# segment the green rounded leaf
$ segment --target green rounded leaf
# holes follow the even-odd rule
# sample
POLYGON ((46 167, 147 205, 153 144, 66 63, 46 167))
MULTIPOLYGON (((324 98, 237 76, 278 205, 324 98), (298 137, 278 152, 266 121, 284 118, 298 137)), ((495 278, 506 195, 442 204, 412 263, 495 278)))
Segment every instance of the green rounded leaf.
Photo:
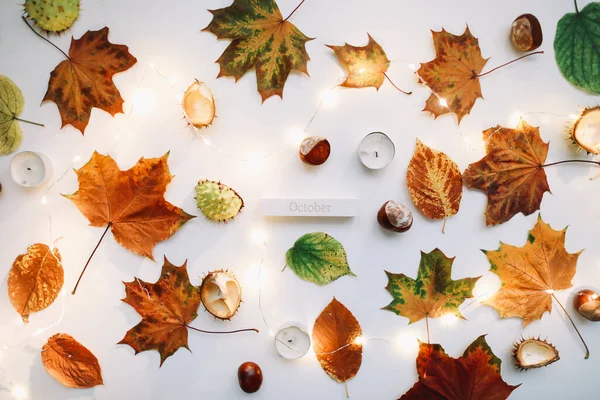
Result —
POLYGON ((600 93, 600 2, 591 2, 579 12, 565 14, 558 23, 554 46, 556 61, 563 75, 568 81, 577 86, 595 93, 600 93))
POLYGON ((12 153, 20 146, 22 139, 22 131, 20 126, 15 119, 20 115, 24 107, 24 98, 21 91, 11 79, 0 75, 0 155, 4 155, 12 153))
POLYGON ((293 270, 297 276, 306 281, 315 283, 319 285, 324 285, 332 282, 343 276, 347 275, 356 276, 350 269, 347 260, 346 252, 342 244, 332 237, 325 233, 316 232, 307 234, 298 239, 292 248, 287 251, 286 258, 286 264, 293 270))

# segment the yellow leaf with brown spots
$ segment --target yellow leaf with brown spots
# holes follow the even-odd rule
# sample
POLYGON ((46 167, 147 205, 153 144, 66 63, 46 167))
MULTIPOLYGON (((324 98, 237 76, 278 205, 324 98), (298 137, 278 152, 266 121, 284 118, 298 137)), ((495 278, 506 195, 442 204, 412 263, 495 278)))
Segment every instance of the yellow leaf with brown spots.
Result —
POLYGON ((445 219, 456 214, 459 210, 462 194, 463 183, 461 174, 457 164, 444 153, 430 148, 417 139, 415 152, 409 164, 406 180, 411 198, 416 207, 426 216, 433 219, 445 219))
POLYGON ((113 83, 112 78, 116 73, 125 71, 132 67, 137 61, 129 52, 127 46, 111 44, 108 40, 109 28, 106 27, 98 31, 88 31, 78 40, 72 39, 68 57, 57 66, 51 73, 47 91, 42 101, 52 101, 57 104, 62 120, 62 127, 70 124, 83 134, 88 124, 93 108, 99 108, 113 115, 123 112, 123 100, 119 91, 113 83))
POLYGON ((552 311, 553 291, 569 289, 572 285, 571 281, 576 273, 576 264, 581 251, 571 254, 566 251, 565 246, 566 228, 560 231, 554 230, 539 217, 535 226, 529 233, 524 247, 517 247, 502 243, 497 251, 484 251, 491 265, 490 271, 498 275, 502 283, 501 289, 484 302, 497 310, 501 318, 518 317, 524 319, 524 326, 538 319, 547 311, 552 311))
POLYGON ((346 43, 344 46, 338 46, 326 45, 333 50, 338 60, 348 74, 345 80, 340 86, 355 88, 374 87, 378 89, 383 84, 390 62, 381 46, 368 34, 369 41, 366 46, 360 47, 353 46, 346 43))
POLYGON ((422 64, 417 72, 420 82, 427 86, 433 92, 427 100, 423 111, 428 111, 434 114, 435 118, 446 113, 453 113, 457 116, 459 125, 464 116, 469 114, 477 99, 482 98, 479 75, 488 61, 482 57, 478 41, 471 33, 468 26, 462 36, 456 36, 444 30, 440 32, 432 31, 433 39, 437 58, 429 62, 422 64))
POLYGON ((44 244, 35 244, 29 247, 26 254, 19 255, 13 264, 8 277, 8 292, 11 303, 17 312, 21 315, 23 322, 27 323, 30 314, 47 308, 55 301, 62 288, 64 281, 64 273, 58 248, 51 248, 44 244))

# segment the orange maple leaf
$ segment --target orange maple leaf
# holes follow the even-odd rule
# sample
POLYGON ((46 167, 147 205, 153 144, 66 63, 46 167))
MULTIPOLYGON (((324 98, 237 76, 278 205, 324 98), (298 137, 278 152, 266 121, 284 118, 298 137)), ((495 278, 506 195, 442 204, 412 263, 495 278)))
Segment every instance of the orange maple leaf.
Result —
POLYGON ((508 385, 501 377, 501 360, 496 357, 487 343, 484 336, 479 336, 465 351, 462 357, 456 359, 447 355, 441 345, 421 343, 417 360, 417 369, 419 380, 400 400, 500 400, 505 400, 520 385, 514 386, 508 385))
POLYGON ((127 46, 111 44, 108 40, 109 28, 106 27, 98 31, 87 31, 78 41, 72 38, 68 57, 64 52, 67 59, 61 62, 51 73, 47 91, 42 101, 53 101, 58 107, 62 121, 62 127, 70 124, 83 134, 89 122, 91 112, 94 107, 102 109, 114 116, 118 113, 122 113, 124 101, 112 80, 114 74, 128 70, 138 61, 129 52, 127 46))
MULTIPOLYGON (((523 247, 516 247, 501 242, 499 249, 494 251, 483 250, 491 265, 491 272, 497 274, 502 283, 501 288, 484 302, 497 310, 501 318, 518 317, 524 319, 524 327, 536 320, 540 319, 544 313, 552 311, 552 300, 556 300, 561 308, 566 311, 555 295, 554 291, 569 289, 572 285, 571 281, 575 275, 578 258, 582 251, 572 254, 567 252, 565 248, 566 228, 560 231, 556 231, 543 221, 540 215, 536 224, 533 229, 529 231, 527 241, 523 247)), ((586 360, 589 356, 589 350, 573 321, 567 313, 568 318, 576 330, 586 349, 586 360)))
POLYGON ((171 237, 181 226, 194 217, 164 200, 164 193, 172 178, 167 165, 168 153, 160 158, 140 159, 136 165, 127 171, 121 171, 113 158, 94 152, 89 162, 83 167, 76 171, 79 183, 79 190, 74 194, 64 196, 73 202, 90 222, 91 226, 106 227, 105 233, 110 228, 116 241, 124 247, 137 254, 153 259, 152 251, 155 244, 171 237))
POLYGON ((417 72, 420 82, 429 87, 433 92, 427 100, 423 111, 428 111, 434 114, 435 118, 439 116, 450 112, 456 114, 459 124, 464 116, 469 114, 477 99, 482 98, 479 76, 488 60, 482 57, 478 41, 471 33, 467 25, 465 32, 460 37, 443 30, 439 32, 432 31, 433 39, 436 52, 436 58, 429 62, 422 64, 417 72))
POLYGON ((486 156, 478 162, 471 164, 462 175, 466 186, 482 190, 487 194, 488 202, 486 212, 486 225, 494 225, 504 223, 520 212, 529 215, 540 209, 540 205, 545 192, 550 192, 544 167, 549 145, 541 140, 539 128, 531 126, 522 119, 516 129, 500 127, 490 128, 483 132, 486 148, 486 156))

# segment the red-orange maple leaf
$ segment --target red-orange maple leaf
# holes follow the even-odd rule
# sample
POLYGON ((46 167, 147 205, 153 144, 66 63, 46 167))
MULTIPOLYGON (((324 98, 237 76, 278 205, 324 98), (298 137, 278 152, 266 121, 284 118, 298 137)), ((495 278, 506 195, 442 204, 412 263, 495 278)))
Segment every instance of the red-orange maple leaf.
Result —
POLYGON ((417 363, 417 371, 419 375, 419 380, 407 393, 402 396, 400 400, 505 400, 520 385, 512 386, 503 381, 501 374, 501 360, 496 357, 487 343, 484 336, 480 336, 467 348, 462 357, 456 359, 447 355, 441 345, 421 343, 417 363))
POLYGON ((125 71, 132 67, 138 61, 129 52, 127 46, 111 44, 108 40, 109 28, 106 27, 98 31, 88 31, 78 40, 72 39, 68 57, 57 66, 51 73, 47 91, 42 101, 52 101, 56 103, 60 113, 63 127, 69 124, 76 128, 83 134, 89 122, 92 108, 96 107, 104 110, 112 115, 123 112, 123 106, 124 101, 112 80, 114 74, 125 71))

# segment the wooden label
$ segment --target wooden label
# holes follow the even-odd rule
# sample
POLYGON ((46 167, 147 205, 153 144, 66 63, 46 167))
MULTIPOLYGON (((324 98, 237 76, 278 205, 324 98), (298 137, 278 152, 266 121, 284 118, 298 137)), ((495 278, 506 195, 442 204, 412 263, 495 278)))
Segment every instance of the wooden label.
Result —
POLYGON ((321 198, 313 199, 291 199, 267 198, 262 200, 262 210, 263 216, 270 217, 353 217, 356 215, 357 203, 357 199, 325 199, 321 198))

